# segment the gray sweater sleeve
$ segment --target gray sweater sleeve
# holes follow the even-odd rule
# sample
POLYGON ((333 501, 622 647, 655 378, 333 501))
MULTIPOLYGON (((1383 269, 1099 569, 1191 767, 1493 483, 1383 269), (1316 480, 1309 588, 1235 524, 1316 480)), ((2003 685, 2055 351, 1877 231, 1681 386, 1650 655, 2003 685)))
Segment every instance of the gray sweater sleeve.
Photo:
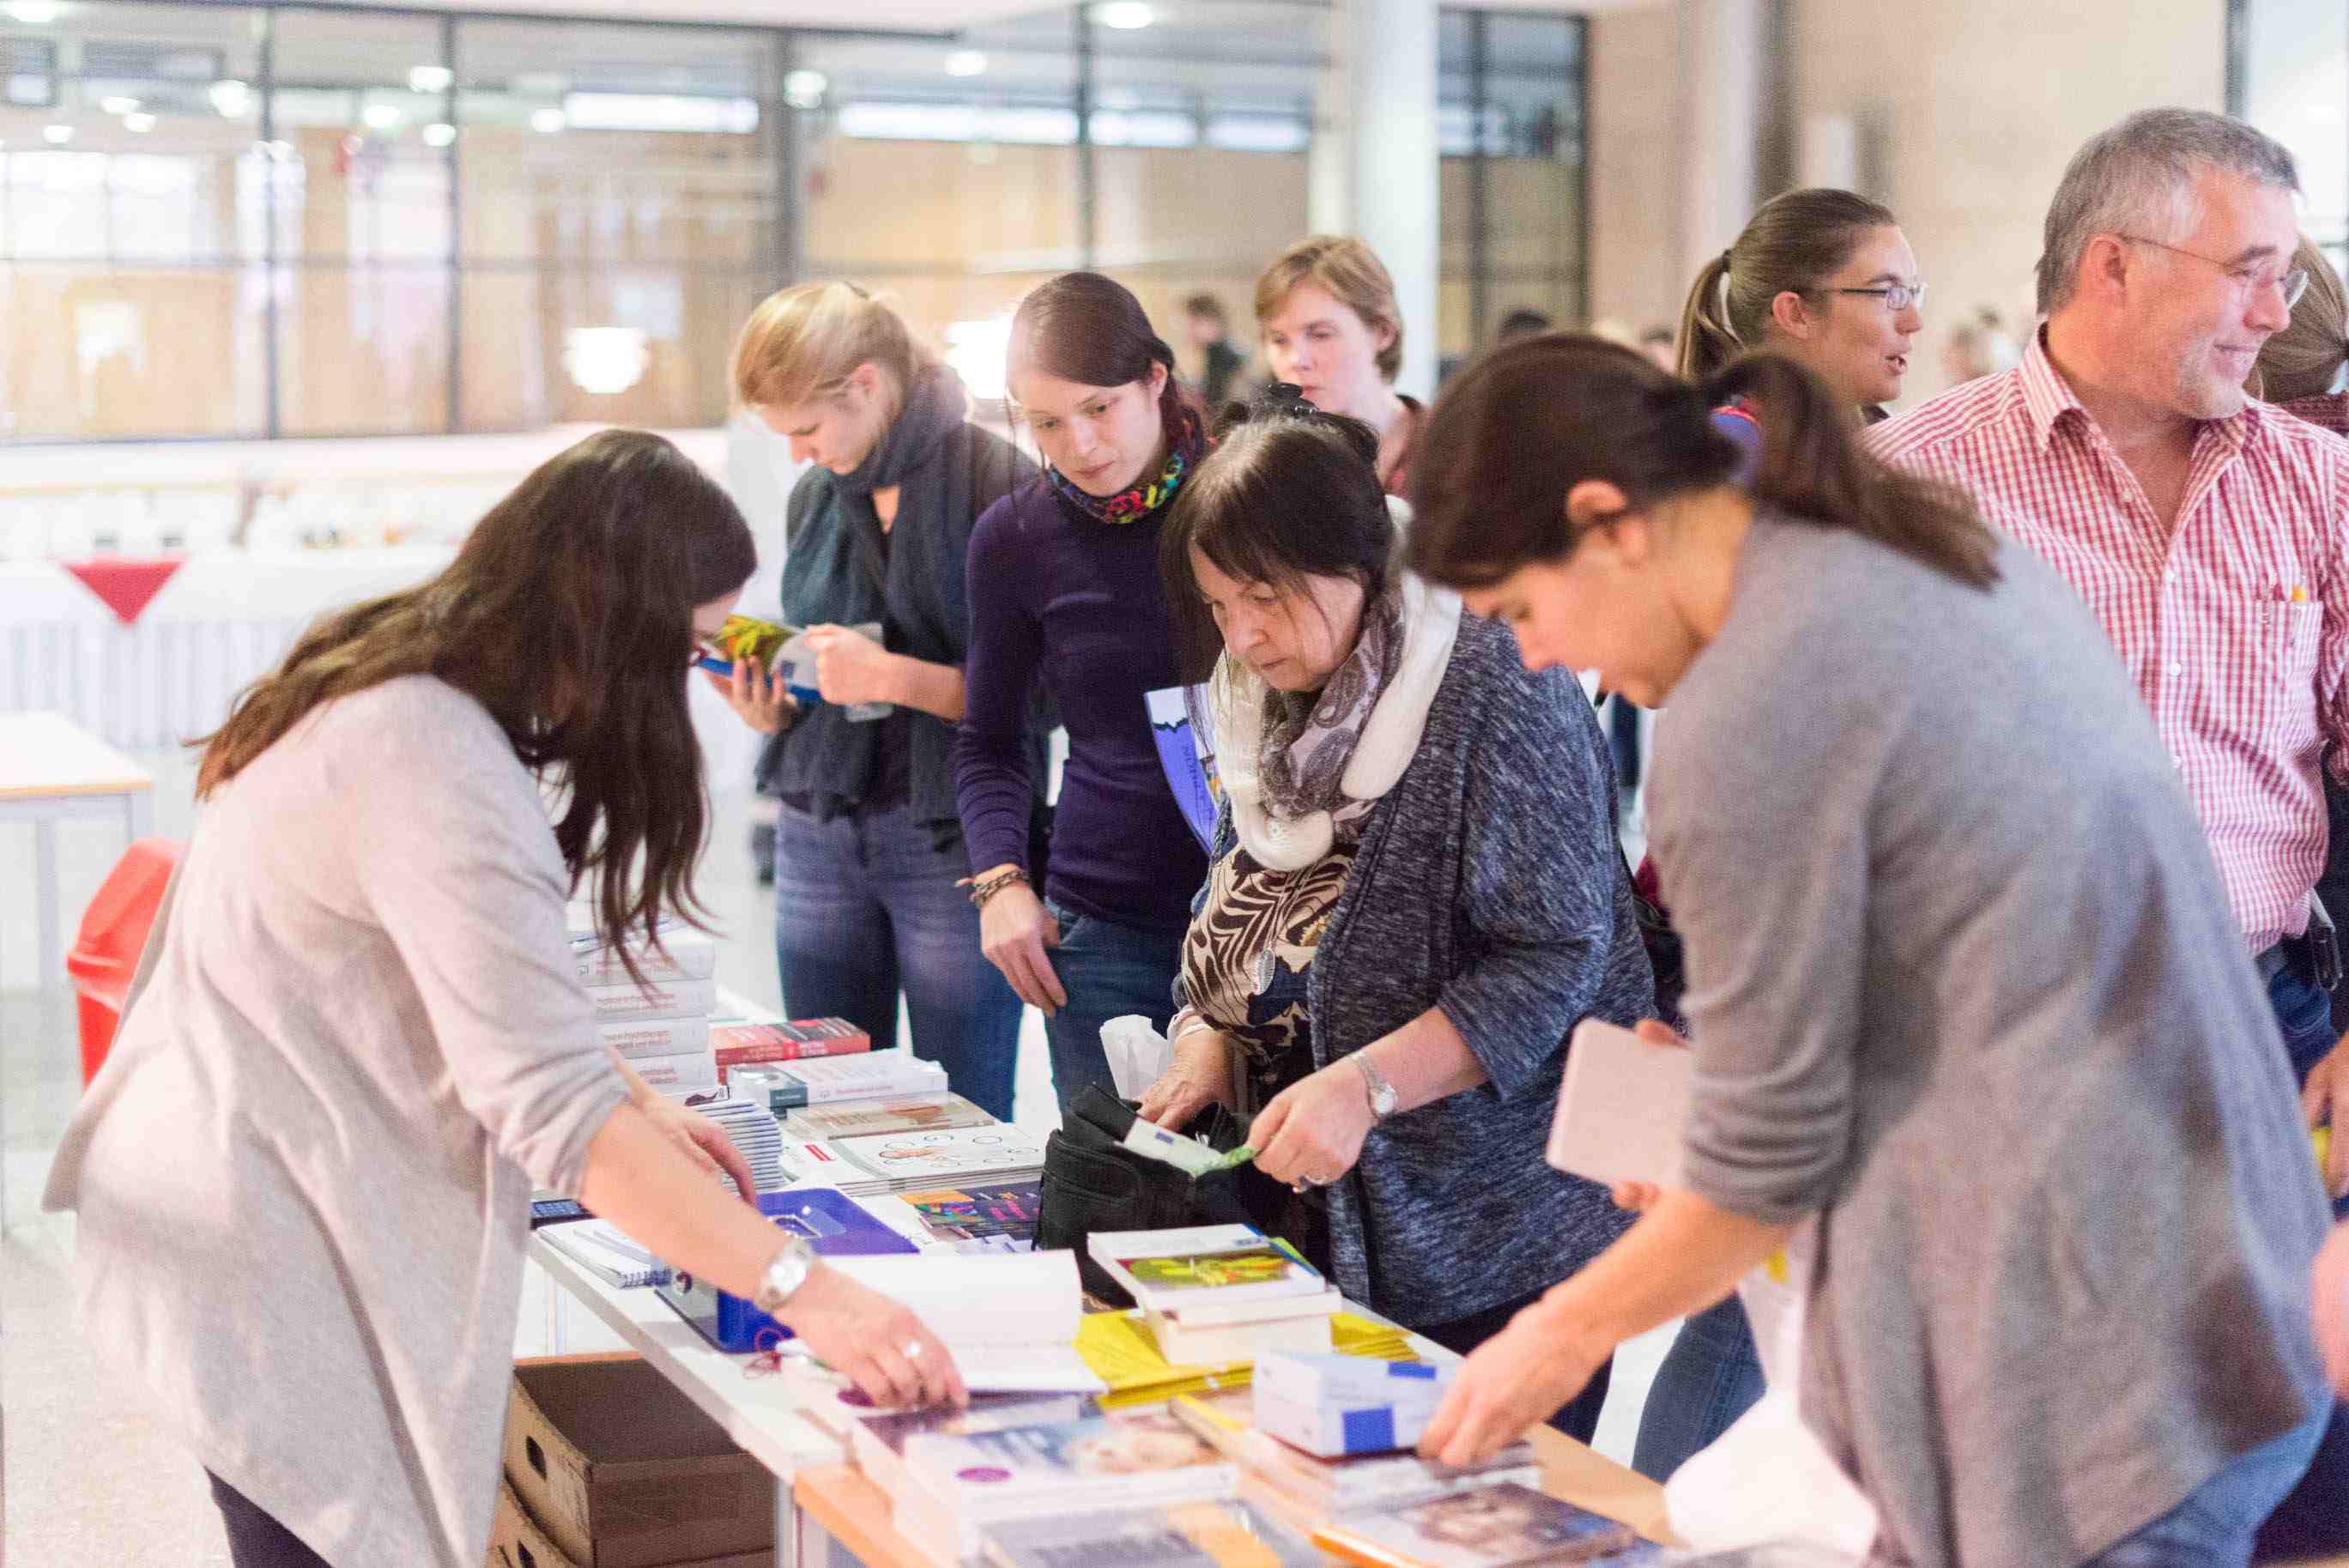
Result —
POLYGON ((1722 1207, 1767 1222, 1790 1222, 1825 1206, 1848 1157, 1865 968, 1871 800, 1885 761, 1877 721, 1849 690, 1836 692, 1821 673, 1823 700, 1806 708, 1797 723, 1768 712, 1735 716, 1676 707, 1665 733, 1696 735, 1709 726, 1744 725, 1744 741, 1712 730, 1706 746, 1658 748, 1654 852, 1668 904, 1684 938, 1689 983, 1683 1003, 1696 1052, 1696 1081, 1684 1142, 1684 1178, 1689 1188, 1722 1207))
POLYGON ((1558 1056, 1568 1031, 1591 1009, 1607 975, 1619 853, 1613 841, 1610 781, 1588 702, 1572 675, 1558 670, 1533 676, 1516 667, 1506 673, 1467 744, 1460 917, 1466 928, 1468 962, 1444 988, 1437 1005, 1486 1071, 1492 1091, 1506 1099, 1527 1092, 1555 1093, 1558 1056))

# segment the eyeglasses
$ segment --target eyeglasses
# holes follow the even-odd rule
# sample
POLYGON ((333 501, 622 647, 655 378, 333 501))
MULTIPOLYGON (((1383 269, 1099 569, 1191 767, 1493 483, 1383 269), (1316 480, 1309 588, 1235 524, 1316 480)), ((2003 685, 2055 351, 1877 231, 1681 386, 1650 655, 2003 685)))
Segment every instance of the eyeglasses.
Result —
POLYGON ((2196 253, 2139 236, 2119 235, 2125 241, 2151 246, 2219 268, 2242 298, 2273 286, 2280 288, 2287 310, 2295 305, 2305 292, 2310 280, 2306 269, 2295 266, 2278 273, 2256 265, 2235 266, 2196 253))
POLYGON ((1920 282, 1871 287, 1829 287, 1816 291, 1831 294, 1880 297, 1889 314, 1898 315, 1912 307, 1921 308, 1929 284, 1920 282))

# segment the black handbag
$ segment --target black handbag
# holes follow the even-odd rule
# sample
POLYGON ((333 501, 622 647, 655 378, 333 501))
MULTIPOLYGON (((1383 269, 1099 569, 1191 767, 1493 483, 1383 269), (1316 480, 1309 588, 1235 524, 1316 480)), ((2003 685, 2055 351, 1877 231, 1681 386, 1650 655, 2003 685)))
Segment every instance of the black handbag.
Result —
MULTIPOLYGON (((1090 1294, 1112 1305, 1131 1305, 1131 1296, 1087 1252, 1087 1240, 1095 1231, 1141 1231, 1227 1223, 1250 1223, 1270 1234, 1280 1234, 1288 1220, 1290 1191, 1247 1166, 1195 1176, 1123 1146, 1136 1119, 1136 1108, 1095 1085, 1087 1085, 1047 1141, 1035 1244, 1038 1250, 1073 1249, 1083 1285, 1090 1294)), ((1228 1109, 1215 1105, 1181 1130, 1187 1136, 1203 1136, 1217 1151, 1227 1151, 1244 1141, 1246 1129, 1228 1109)))

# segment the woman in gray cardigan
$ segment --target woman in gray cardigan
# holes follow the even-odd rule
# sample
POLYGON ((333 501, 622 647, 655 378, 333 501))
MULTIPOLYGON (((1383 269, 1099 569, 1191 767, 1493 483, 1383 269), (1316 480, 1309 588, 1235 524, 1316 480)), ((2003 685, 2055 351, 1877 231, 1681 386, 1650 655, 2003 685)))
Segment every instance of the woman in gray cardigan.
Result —
MULTIPOLYGON (((1568 1032, 1585 1016, 1629 1023, 1651 1010, 1652 984, 1615 838, 1611 769, 1589 703, 1570 674, 1527 675, 1501 627, 1461 613, 1458 598, 1392 569, 1395 531, 1378 484, 1368 428, 1276 393, 1203 464, 1178 501, 1161 546, 1172 602, 1192 653, 1215 664, 1202 697, 1226 793, 1214 861, 1184 944, 1174 1066, 1142 1102, 1145 1118, 1177 1126, 1210 1100, 1265 1104, 1251 1130, 1260 1171, 1299 1190, 1292 1237, 1354 1298, 1463 1352, 1605 1246, 1625 1224, 1601 1188, 1547 1168, 1543 1155, 1568 1032)), ((1588 1439, 1604 1398, 1603 1383, 1557 1415, 1560 1427, 1588 1439)))
POLYGON ((1804 1302, 1796 1388, 1801 1417, 1878 1510, 1873 1563, 1923 1568, 2244 1563, 2257 1526, 2308 1466, 2328 1412, 2305 1301, 2326 1210, 2274 1021, 2168 753, 2097 623, 2046 564, 1997 536, 1955 491, 1875 467, 1854 448, 1844 407, 1789 360, 1756 355, 1695 387, 1599 339, 1553 336, 1489 355, 1449 389, 1426 438, 1411 559, 1515 626, 1529 665, 1589 666, 1642 705, 1670 700, 1652 816, 1654 850, 1685 941, 1695 1073, 1678 1189, 1659 1194, 1622 1241, 1469 1358, 1423 1446, 1455 1464, 1509 1440, 1633 1334, 1713 1303, 1783 1244, 1804 1302), (1753 477, 1709 411, 1743 394, 1768 410, 1753 477))

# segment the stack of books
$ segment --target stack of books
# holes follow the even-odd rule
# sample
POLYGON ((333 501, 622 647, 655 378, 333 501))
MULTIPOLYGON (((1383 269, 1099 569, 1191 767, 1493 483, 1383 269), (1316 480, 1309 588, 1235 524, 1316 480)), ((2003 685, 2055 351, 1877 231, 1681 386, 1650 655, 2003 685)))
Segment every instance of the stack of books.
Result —
POLYGON ((770 1192, 785 1185, 789 1180, 782 1161, 783 1138, 779 1124, 763 1105, 746 1099, 730 1097, 697 1103, 694 1108, 720 1125, 751 1169, 757 1193, 770 1192))
POLYGON ((860 1470, 896 1504, 908 1486, 903 1456, 908 1440, 922 1435, 967 1435, 1025 1426, 1056 1424, 1086 1418, 1101 1413, 1092 1398, 1073 1394, 974 1394, 966 1408, 930 1407, 907 1409, 866 1408, 855 1411, 844 1426, 850 1451, 860 1470))
POLYGON ((902 1047, 885 1050, 737 1067, 730 1078, 737 1095, 764 1101, 774 1114, 788 1117, 793 1110, 853 1102, 945 1095, 948 1090, 944 1068, 915 1057, 902 1047))
POLYGON ((1256 1428, 1314 1457, 1329 1459, 1391 1451, 1415 1446, 1453 1381, 1453 1370, 1417 1361, 1387 1362, 1344 1356, 1275 1352, 1257 1357, 1253 1386, 1256 1428))
POLYGON ((1072 1253, 1034 1251, 1016 1254, 869 1256, 833 1259, 841 1272, 912 1310, 952 1353, 967 1387, 973 1391, 1103 1394, 1108 1387, 1078 1350, 1078 1336, 1086 1314, 1072 1253))
POLYGON ((618 1053, 651 1088, 676 1099, 713 1091, 719 1086, 711 1041, 711 1019, 717 1009, 716 943, 706 934, 672 919, 660 923, 657 948, 636 936, 625 948, 646 978, 641 986, 630 976, 621 950, 605 944, 593 928, 592 911, 574 903, 568 913, 573 963, 594 1006, 603 1043, 618 1053))
POLYGON ((1330 1323, 1343 1298, 1288 1244, 1242 1224, 1149 1232, 1096 1233, 1088 1239, 1091 1255, 1133 1295, 1167 1362, 1182 1365, 1249 1361, 1272 1351, 1329 1352, 1332 1346, 1330 1323))
POLYGON ((712 1044, 720 1083, 730 1084, 730 1074, 734 1068, 824 1057, 866 1053, 871 1049, 871 1036, 843 1018, 827 1017, 795 1021, 750 1020, 717 1025, 712 1027, 712 1044))
POLYGON ((1376 1504, 1412 1501, 1505 1481, 1537 1486, 1540 1470, 1530 1443, 1520 1439, 1477 1465, 1461 1470, 1433 1465, 1405 1450, 1324 1460, 1304 1452, 1259 1429, 1255 1423, 1253 1388, 1176 1397, 1170 1407, 1177 1418, 1245 1468, 1242 1497, 1257 1497, 1286 1516, 1318 1525, 1338 1513, 1376 1504))
POLYGON ((543 1233, 551 1246, 619 1289, 667 1284, 674 1272, 635 1239, 606 1220, 591 1219, 548 1226, 543 1233))
MULTIPOLYGON (((1076 1339, 1081 1354, 1109 1387, 1102 1400, 1105 1409, 1166 1400, 1179 1395, 1246 1387, 1253 1378, 1252 1359, 1201 1364, 1172 1364, 1160 1353, 1155 1338, 1140 1313, 1097 1312, 1086 1315, 1076 1339)), ((1413 1354, 1404 1330, 1343 1311, 1330 1321, 1332 1340, 1339 1353, 1386 1360, 1407 1358, 1413 1354)))
POLYGON ((959 1563, 983 1552, 986 1532, 1019 1522, 1053 1519, 1073 1513, 1232 1500, 1239 1481, 1237 1468, 1163 1409, 1122 1418, 1106 1416, 962 1435, 926 1434, 908 1439, 903 1457, 905 1482, 893 1517, 899 1532, 939 1563, 959 1563))
POLYGON ((782 1114, 789 1137, 803 1140, 832 1140, 883 1133, 899 1133, 997 1125, 997 1119, 962 1096, 948 1091, 839 1101, 788 1108, 782 1114))

